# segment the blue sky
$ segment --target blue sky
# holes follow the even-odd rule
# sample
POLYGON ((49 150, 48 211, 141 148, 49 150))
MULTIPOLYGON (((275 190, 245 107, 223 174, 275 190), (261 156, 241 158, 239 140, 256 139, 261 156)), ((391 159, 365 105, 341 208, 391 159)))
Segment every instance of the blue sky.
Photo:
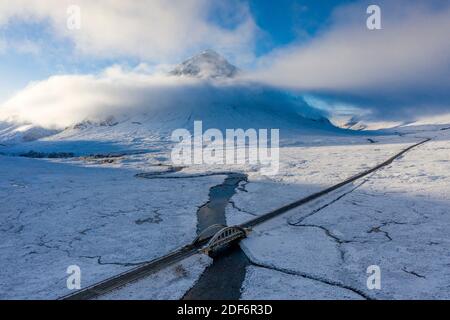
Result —
MULTIPOLYGON (((31 81, 43 79, 55 74, 90 73, 95 73, 110 65, 117 63, 132 66, 146 60, 130 55, 120 55, 116 57, 101 57, 82 54, 77 53, 72 39, 57 37, 51 29, 49 19, 27 20, 13 17, 8 23, 0 26, 0 37, 11 43, 0 55, 0 68, 2 76, 0 80, 0 101, 27 85, 31 81), (35 45, 24 46, 23 42, 35 45)), ((266 54, 276 48, 297 41, 306 41, 314 36, 318 30, 325 27, 332 11, 337 6, 351 1, 299 0, 278 0, 275 5, 274 1, 247 0, 249 1, 239 1, 249 7, 250 13, 259 29, 259 37, 252 51, 256 57, 266 54)), ((223 23, 220 14, 212 10, 211 15, 213 22, 231 29, 236 25, 223 23)), ((176 63, 185 57, 181 55, 172 59, 171 63, 176 63)))
POLYGON ((350 0, 328 1, 324 0, 283 0, 276 1, 276 5, 273 1, 249 0, 249 5, 252 13, 259 27, 261 27, 268 36, 265 42, 260 42, 256 50, 257 54, 264 54, 277 47, 289 44, 296 41, 304 41, 314 36, 320 30, 324 28, 328 25, 330 16, 334 8, 353 2, 350 0))
POLYGON ((215 49, 239 67, 249 72, 249 77, 253 80, 323 98, 331 105, 343 104, 370 109, 375 116, 402 117, 411 113, 424 113, 449 112, 450 98, 450 38, 447 33, 450 28, 450 3, 445 0, 382 0, 376 1, 382 13, 382 30, 370 31, 366 26, 368 0, 281 0, 275 1, 249 0, 143 0, 136 2, 117 0, 23 0, 0 3, 0 104, 33 81, 41 81, 57 75, 95 75, 115 64, 131 69, 144 62, 149 69, 163 70, 204 49, 215 49), (81 9, 81 28, 73 31, 67 28, 67 8, 74 3, 81 9))

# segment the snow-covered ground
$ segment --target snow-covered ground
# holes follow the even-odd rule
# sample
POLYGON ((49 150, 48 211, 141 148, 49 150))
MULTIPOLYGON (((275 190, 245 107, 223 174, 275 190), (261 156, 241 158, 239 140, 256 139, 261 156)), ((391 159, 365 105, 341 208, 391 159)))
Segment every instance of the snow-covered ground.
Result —
MULTIPOLYGON (((96 76, 56 76, 29 86, 0 107, 0 299, 54 299, 69 293, 66 284, 68 265, 79 265, 82 273, 80 284, 84 287, 161 256, 192 241, 197 233, 197 209, 208 202, 211 187, 222 184, 228 171, 246 173, 248 180, 241 183, 226 207, 227 225, 238 224, 309 195, 382 162, 406 147, 429 136, 434 140, 413 150, 383 169, 363 179, 257 227, 241 245, 251 262, 246 271, 241 298, 276 299, 450 298, 450 213, 450 117, 440 115, 412 123, 394 122, 365 123, 363 119, 353 117, 341 126, 357 130, 373 129, 378 131, 351 131, 333 126, 328 113, 311 105, 304 96, 246 80, 239 70, 214 51, 205 51, 177 66, 170 74, 160 75, 113 67, 96 76), (280 129, 280 166, 277 175, 262 176, 259 164, 174 166, 170 159, 174 142, 169 138, 175 129, 184 128, 192 133, 195 120, 203 121, 204 129, 280 129), (368 290, 366 268, 377 264, 381 269, 381 290, 368 290), (155 174, 157 179, 144 179, 139 173, 155 174)), ((101 298, 108 299, 179 299, 195 284, 212 260, 197 255, 101 298)))
POLYGON ((279 174, 272 176, 263 176, 257 173, 250 173, 249 182, 245 187, 246 192, 239 191, 233 198, 234 206, 227 207, 227 218, 229 224, 238 224, 250 219, 255 215, 259 215, 275 209, 344 180, 349 177, 372 167, 382 162, 403 149, 416 139, 406 139, 409 143, 403 142, 393 143, 389 142, 382 144, 356 144, 338 145, 288 147, 282 149, 280 157, 281 161, 279 174))
MULTIPOLYGON (((248 239, 244 240, 241 245, 253 264, 248 269, 242 292, 242 299, 298 299, 319 298, 330 299, 365 298, 388 299, 450 299, 450 253, 448 249, 450 244, 450 150, 448 130, 434 132, 422 132, 421 136, 430 136, 435 139, 406 154, 387 167, 318 201, 292 211, 284 216, 257 227, 248 239), (368 290, 366 282, 369 276, 366 272, 370 265, 379 265, 381 272, 381 290, 368 290)), ((250 201, 252 191, 234 198, 235 206, 240 210, 230 209, 229 218, 234 221, 247 218, 245 212, 254 210, 254 204, 250 201)), ((339 174, 352 171, 338 164, 331 169, 323 165, 321 170, 337 170, 339 174)), ((347 159, 358 166, 359 153, 353 153, 354 157, 347 159)), ((303 184, 301 175, 297 175, 298 182, 303 184)))
POLYGON ((168 267, 139 281, 130 284, 118 289, 98 298, 102 300, 121 300, 125 299, 142 300, 177 300, 182 298, 185 293, 189 290, 198 279, 204 270, 212 263, 212 259, 207 256, 202 254, 198 254, 188 258, 174 265, 168 267))
MULTIPOLYGON (((243 222, 312 193, 383 161, 402 149, 426 136, 432 136, 434 140, 408 153, 388 167, 322 199, 255 228, 250 237, 242 242, 242 247, 252 262, 242 287, 242 298, 330 299, 391 298, 449 298, 450 287, 449 221, 450 160, 449 130, 435 130, 402 136, 372 136, 373 144, 364 136, 335 137, 320 136, 286 144, 280 150, 281 165, 279 175, 265 177, 249 166, 236 167, 249 175, 249 181, 242 184, 226 210, 228 225, 243 222), (366 268, 370 265, 380 265, 382 290, 368 290, 366 268)), ((160 172, 170 169, 159 163, 168 163, 169 155, 162 151, 109 159, 81 158, 47 160, 0 156, 1 247, 0 297, 4 299, 30 298, 53 299, 68 293, 66 268, 70 265, 81 266, 83 287, 121 272, 142 262, 150 260, 188 243, 196 236, 197 208, 207 202, 209 189, 221 183, 225 176, 212 176, 184 179, 139 179, 134 174, 141 172, 160 172)), ((194 257, 103 298, 178 299, 191 287, 211 261, 204 258, 194 257)), ((170 175, 189 176, 204 172, 224 171, 223 167, 192 166, 170 175)))
MULTIPOLYGON (((59 163, 42 160, 0 156, 0 230, 2 241, 0 247, 1 264, 0 281, 0 298, 56 298, 68 293, 66 286, 66 270, 69 265, 81 266, 83 287, 121 272, 139 263, 153 259, 192 241, 196 235, 196 208, 207 201, 209 188, 223 181, 223 177, 217 176, 177 181, 140 179, 133 176, 138 172, 130 169, 84 167, 71 163, 59 163)), ((156 165, 155 171, 162 170, 156 165)))

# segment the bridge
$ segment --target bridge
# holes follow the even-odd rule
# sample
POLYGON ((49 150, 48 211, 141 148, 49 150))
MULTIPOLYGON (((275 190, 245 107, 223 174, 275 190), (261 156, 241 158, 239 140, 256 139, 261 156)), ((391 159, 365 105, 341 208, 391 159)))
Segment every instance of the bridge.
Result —
POLYGON ((321 197, 354 181, 370 174, 388 165, 408 151, 425 143, 432 139, 427 139, 410 146, 378 165, 351 177, 326 189, 319 191, 306 197, 269 212, 246 222, 238 226, 233 226, 229 227, 221 225, 212 225, 199 234, 193 242, 170 253, 164 256, 145 263, 137 267, 73 293, 60 298, 63 300, 93 299, 125 285, 143 278, 177 262, 181 261, 200 252, 208 254, 235 241, 247 237, 252 227, 259 225, 267 221, 321 197))
MULTIPOLYGON (((247 237, 251 230, 250 228, 245 228, 238 226, 231 226, 229 227, 217 225, 214 225, 204 230, 209 233, 212 230, 220 228, 199 251, 205 254, 209 255, 215 251, 219 249, 223 248, 232 243, 247 237)), ((203 232, 197 237, 201 241, 203 232)))

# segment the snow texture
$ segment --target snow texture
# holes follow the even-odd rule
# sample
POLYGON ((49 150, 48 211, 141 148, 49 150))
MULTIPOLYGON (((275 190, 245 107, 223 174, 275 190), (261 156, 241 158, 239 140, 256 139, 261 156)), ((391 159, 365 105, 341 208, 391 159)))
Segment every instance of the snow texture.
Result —
POLYGON ((182 298, 184 294, 193 286, 205 269, 212 263, 212 259, 205 255, 194 255, 177 264, 171 266, 147 277, 143 280, 132 283, 124 287, 100 297, 101 300, 121 300, 125 299, 142 300, 177 300, 182 298))

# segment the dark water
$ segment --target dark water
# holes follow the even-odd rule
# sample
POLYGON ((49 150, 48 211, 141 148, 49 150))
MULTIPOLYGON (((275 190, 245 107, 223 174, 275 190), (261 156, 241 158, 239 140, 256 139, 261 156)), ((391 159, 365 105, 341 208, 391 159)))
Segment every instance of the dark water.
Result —
POLYGON ((206 269, 196 284, 186 294, 183 299, 186 300, 238 300, 241 294, 240 290, 246 274, 246 268, 249 264, 248 258, 245 255, 240 248, 238 244, 234 244, 234 245, 222 251, 215 257, 212 265, 206 269))
POLYGON ((241 181, 247 181, 247 177, 245 174, 235 173, 230 173, 222 184, 212 187, 209 193, 209 201, 198 210, 197 215, 198 220, 197 229, 198 234, 210 226, 216 224, 226 225, 225 209, 233 195, 236 193, 236 189, 241 181))
MULTIPOLYGON (((234 300, 239 299, 241 286, 245 277, 246 267, 249 263, 248 259, 237 244, 218 252, 218 253, 211 257, 214 259, 212 265, 207 268, 193 288, 187 292, 183 299, 188 300, 234 300)), ((197 213, 198 221, 197 232, 199 233, 209 226, 216 224, 226 225, 225 209, 233 195, 235 194, 240 182, 247 181, 247 175, 236 173, 230 173, 222 184, 212 187, 209 194, 209 202, 202 206, 197 213)))

